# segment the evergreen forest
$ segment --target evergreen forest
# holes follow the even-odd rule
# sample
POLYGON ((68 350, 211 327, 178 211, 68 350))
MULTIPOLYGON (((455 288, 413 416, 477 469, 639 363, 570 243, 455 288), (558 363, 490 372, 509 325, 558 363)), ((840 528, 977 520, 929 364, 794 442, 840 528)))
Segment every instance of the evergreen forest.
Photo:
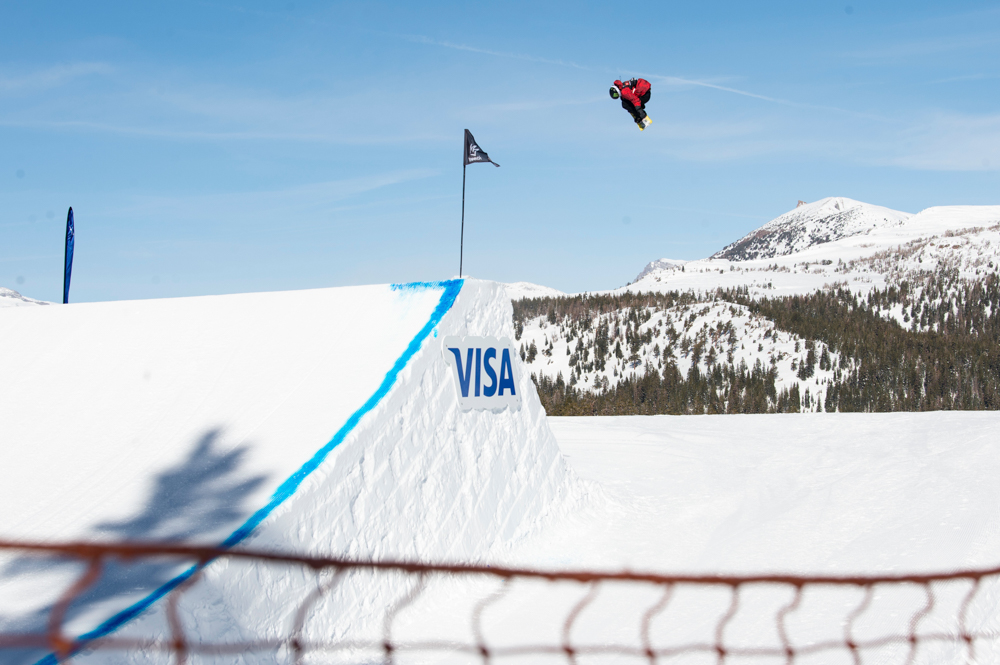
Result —
MULTIPOLYGON (((808 410, 855 412, 1000 409, 1000 281, 994 273, 977 280, 961 280, 956 271, 943 270, 860 296, 842 288, 789 297, 751 298, 746 289, 739 288, 698 296, 690 292, 604 294, 528 299, 513 302, 515 333, 519 339, 527 322, 540 317, 549 324, 564 326, 571 339, 609 314, 622 315, 624 335, 598 328, 585 349, 578 345, 570 364, 587 362, 590 368, 603 369, 608 357, 634 355, 639 345, 651 343, 652 332, 638 329, 653 311, 694 305, 706 301, 732 303, 772 322, 775 327, 805 340, 804 357, 797 369, 799 378, 809 377, 817 366, 831 372, 832 379, 821 394, 814 396, 794 385, 778 390, 775 366, 757 361, 752 367, 715 353, 682 372, 673 354, 702 353, 670 329, 659 366, 646 362, 640 371, 621 377, 615 385, 601 384, 585 388, 563 377, 532 373, 539 396, 549 415, 780 413, 808 410)), ((527 354, 539 353, 533 343, 527 354)))

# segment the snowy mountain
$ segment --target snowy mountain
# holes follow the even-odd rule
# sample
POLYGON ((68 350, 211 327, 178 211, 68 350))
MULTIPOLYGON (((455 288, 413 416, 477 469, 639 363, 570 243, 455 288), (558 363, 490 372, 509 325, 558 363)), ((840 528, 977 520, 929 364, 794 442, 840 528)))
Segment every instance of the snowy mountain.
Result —
MULTIPOLYGON (((835 285, 844 286, 859 294, 941 270, 956 269, 962 278, 976 278, 996 271, 1000 260, 1000 206, 949 206, 929 208, 900 221, 891 222, 831 241, 817 243, 787 254, 780 240, 770 245, 760 258, 721 258, 728 248, 706 259, 685 262, 679 270, 671 267, 651 271, 619 291, 641 292, 692 291, 704 293, 721 288, 745 287, 754 295, 788 295, 809 293, 835 285)), ((816 222, 809 225, 813 236, 833 235, 842 220, 836 215, 825 219, 831 229, 816 222)), ((776 228, 776 223, 793 213, 786 213, 747 236, 766 236, 765 230, 776 228)), ((866 208, 892 212, 884 208, 860 204, 866 208)))
POLYGON ((812 203, 801 203, 795 209, 782 215, 716 253, 711 258, 739 261, 768 258, 796 253, 817 245, 872 232, 876 229, 900 225, 913 215, 840 197, 831 197, 812 203))
MULTIPOLYGON (((741 405, 752 389, 766 392, 768 410, 798 403, 794 410, 848 409, 841 397, 845 390, 858 397, 861 387, 844 388, 845 382, 860 381, 860 375, 885 376, 871 367, 876 350, 862 359, 859 349, 870 341, 831 332, 849 319, 861 329, 888 336, 930 333, 965 336, 970 346, 978 335, 989 337, 998 320, 997 276, 1000 269, 1000 206, 957 206, 929 208, 914 216, 842 198, 831 198, 788 212, 709 258, 695 261, 662 260, 650 262, 630 285, 611 291, 571 296, 562 300, 515 302, 516 329, 528 364, 543 395, 549 392, 607 395, 625 385, 635 386, 653 371, 670 386, 715 385, 716 397, 706 388, 699 388, 705 401, 687 402, 680 413, 741 405), (779 304, 792 297, 815 321, 803 314, 794 321, 783 317, 779 304), (734 385, 742 386, 739 400, 720 396, 734 385), (839 318, 822 321, 832 306, 839 318)), ((948 398, 933 408, 989 408, 993 398, 973 387, 965 391, 952 385, 948 398)), ((902 389, 881 409, 901 408, 926 400, 930 382, 920 388, 902 389)), ((951 372, 930 367, 948 354, 938 348, 933 359, 910 357, 913 371, 925 378, 951 372)), ((852 404, 867 409, 880 398, 869 393, 852 404)), ((979 360, 954 356, 961 365, 979 367, 979 360)), ((928 345, 927 339, 899 339, 898 344, 928 345)), ((753 410, 765 403, 757 398, 753 410)))
POLYGON ((16 291, 5 287, 0 287, 0 307, 12 307, 51 304, 46 302, 25 297, 16 291))

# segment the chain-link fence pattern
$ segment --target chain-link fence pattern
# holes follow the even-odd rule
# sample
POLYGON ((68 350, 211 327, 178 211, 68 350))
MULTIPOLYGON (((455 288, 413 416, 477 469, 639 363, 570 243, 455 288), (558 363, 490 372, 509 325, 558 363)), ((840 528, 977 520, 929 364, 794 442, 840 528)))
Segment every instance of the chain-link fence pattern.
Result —
POLYGON ((970 608, 978 603, 978 616, 995 614, 1000 568, 961 570, 942 573, 858 576, 823 575, 681 575, 541 569, 398 561, 365 561, 165 544, 35 543, 0 541, 0 551, 17 552, 20 556, 69 558, 85 564, 83 573, 49 610, 45 632, 0 633, 0 661, 5 649, 48 648, 56 660, 65 663, 82 650, 131 650, 167 654, 178 664, 186 663, 193 654, 215 656, 280 653, 287 662, 304 663, 314 654, 367 654, 392 664, 406 654, 445 654, 488 664, 493 660, 520 657, 557 658, 574 665, 582 659, 616 656, 655 664, 693 655, 722 664, 740 661, 799 663, 823 654, 839 654, 844 662, 864 663, 867 656, 891 646, 901 663, 935 658, 921 651, 943 645, 951 648, 954 662, 993 662, 1000 634, 981 620, 970 622, 970 608), (178 614, 179 600, 197 583, 209 563, 222 559, 299 568, 315 574, 316 584, 300 599, 283 637, 234 642, 190 639, 178 614), (109 562, 133 562, 151 558, 165 558, 192 565, 187 574, 178 577, 164 599, 169 635, 156 638, 134 638, 113 633, 95 638, 68 637, 63 630, 67 609, 100 579, 109 562), (337 588, 350 573, 400 576, 399 595, 384 607, 379 638, 359 640, 306 638, 304 630, 319 601, 337 588), (548 643, 531 641, 492 643, 483 628, 483 614, 506 599, 519 584, 542 582, 579 586, 579 596, 560 619, 559 638, 548 643), (397 616, 420 599, 432 580, 490 581, 490 589, 476 598, 468 617, 470 640, 403 639, 396 636, 397 616), (592 609, 601 590, 620 582, 648 588, 652 601, 637 609, 637 639, 630 642, 594 641, 573 631, 581 615, 592 609), (652 625, 670 609, 680 589, 702 593, 724 594, 707 639, 667 644, 653 635, 652 625), (853 589, 854 597, 834 619, 836 638, 797 640, 788 628, 811 589, 853 589), (872 602, 882 590, 905 589, 918 600, 894 622, 899 628, 878 634, 858 634, 857 623, 878 610, 872 602), (765 616, 777 636, 776 643, 762 646, 742 644, 728 635, 735 617, 741 612, 765 616), (761 589, 784 590, 784 600, 769 610, 753 606, 761 589), (944 591, 956 600, 945 612, 951 619, 926 625, 932 613, 942 614, 939 599, 944 591))

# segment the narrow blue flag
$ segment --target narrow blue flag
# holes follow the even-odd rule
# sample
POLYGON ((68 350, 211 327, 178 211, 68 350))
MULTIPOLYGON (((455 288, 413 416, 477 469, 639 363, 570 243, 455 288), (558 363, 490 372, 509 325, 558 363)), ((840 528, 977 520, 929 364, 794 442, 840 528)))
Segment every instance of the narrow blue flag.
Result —
POLYGON ((64 263, 64 277, 63 300, 64 304, 68 303, 70 285, 72 270, 75 232, 74 225, 74 219, 72 207, 70 207, 68 213, 66 229, 66 233, 64 263))

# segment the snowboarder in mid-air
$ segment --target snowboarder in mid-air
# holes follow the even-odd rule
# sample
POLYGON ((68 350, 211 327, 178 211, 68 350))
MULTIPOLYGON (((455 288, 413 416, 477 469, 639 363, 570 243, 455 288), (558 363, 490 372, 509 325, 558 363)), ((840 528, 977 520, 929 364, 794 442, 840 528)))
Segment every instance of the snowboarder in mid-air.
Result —
POLYGON ((651 120, 645 111, 645 104, 650 100, 651 84, 643 78, 634 78, 628 81, 615 80, 613 85, 610 89, 610 95, 612 99, 621 99, 622 107, 630 113, 641 131, 650 124, 651 120))

